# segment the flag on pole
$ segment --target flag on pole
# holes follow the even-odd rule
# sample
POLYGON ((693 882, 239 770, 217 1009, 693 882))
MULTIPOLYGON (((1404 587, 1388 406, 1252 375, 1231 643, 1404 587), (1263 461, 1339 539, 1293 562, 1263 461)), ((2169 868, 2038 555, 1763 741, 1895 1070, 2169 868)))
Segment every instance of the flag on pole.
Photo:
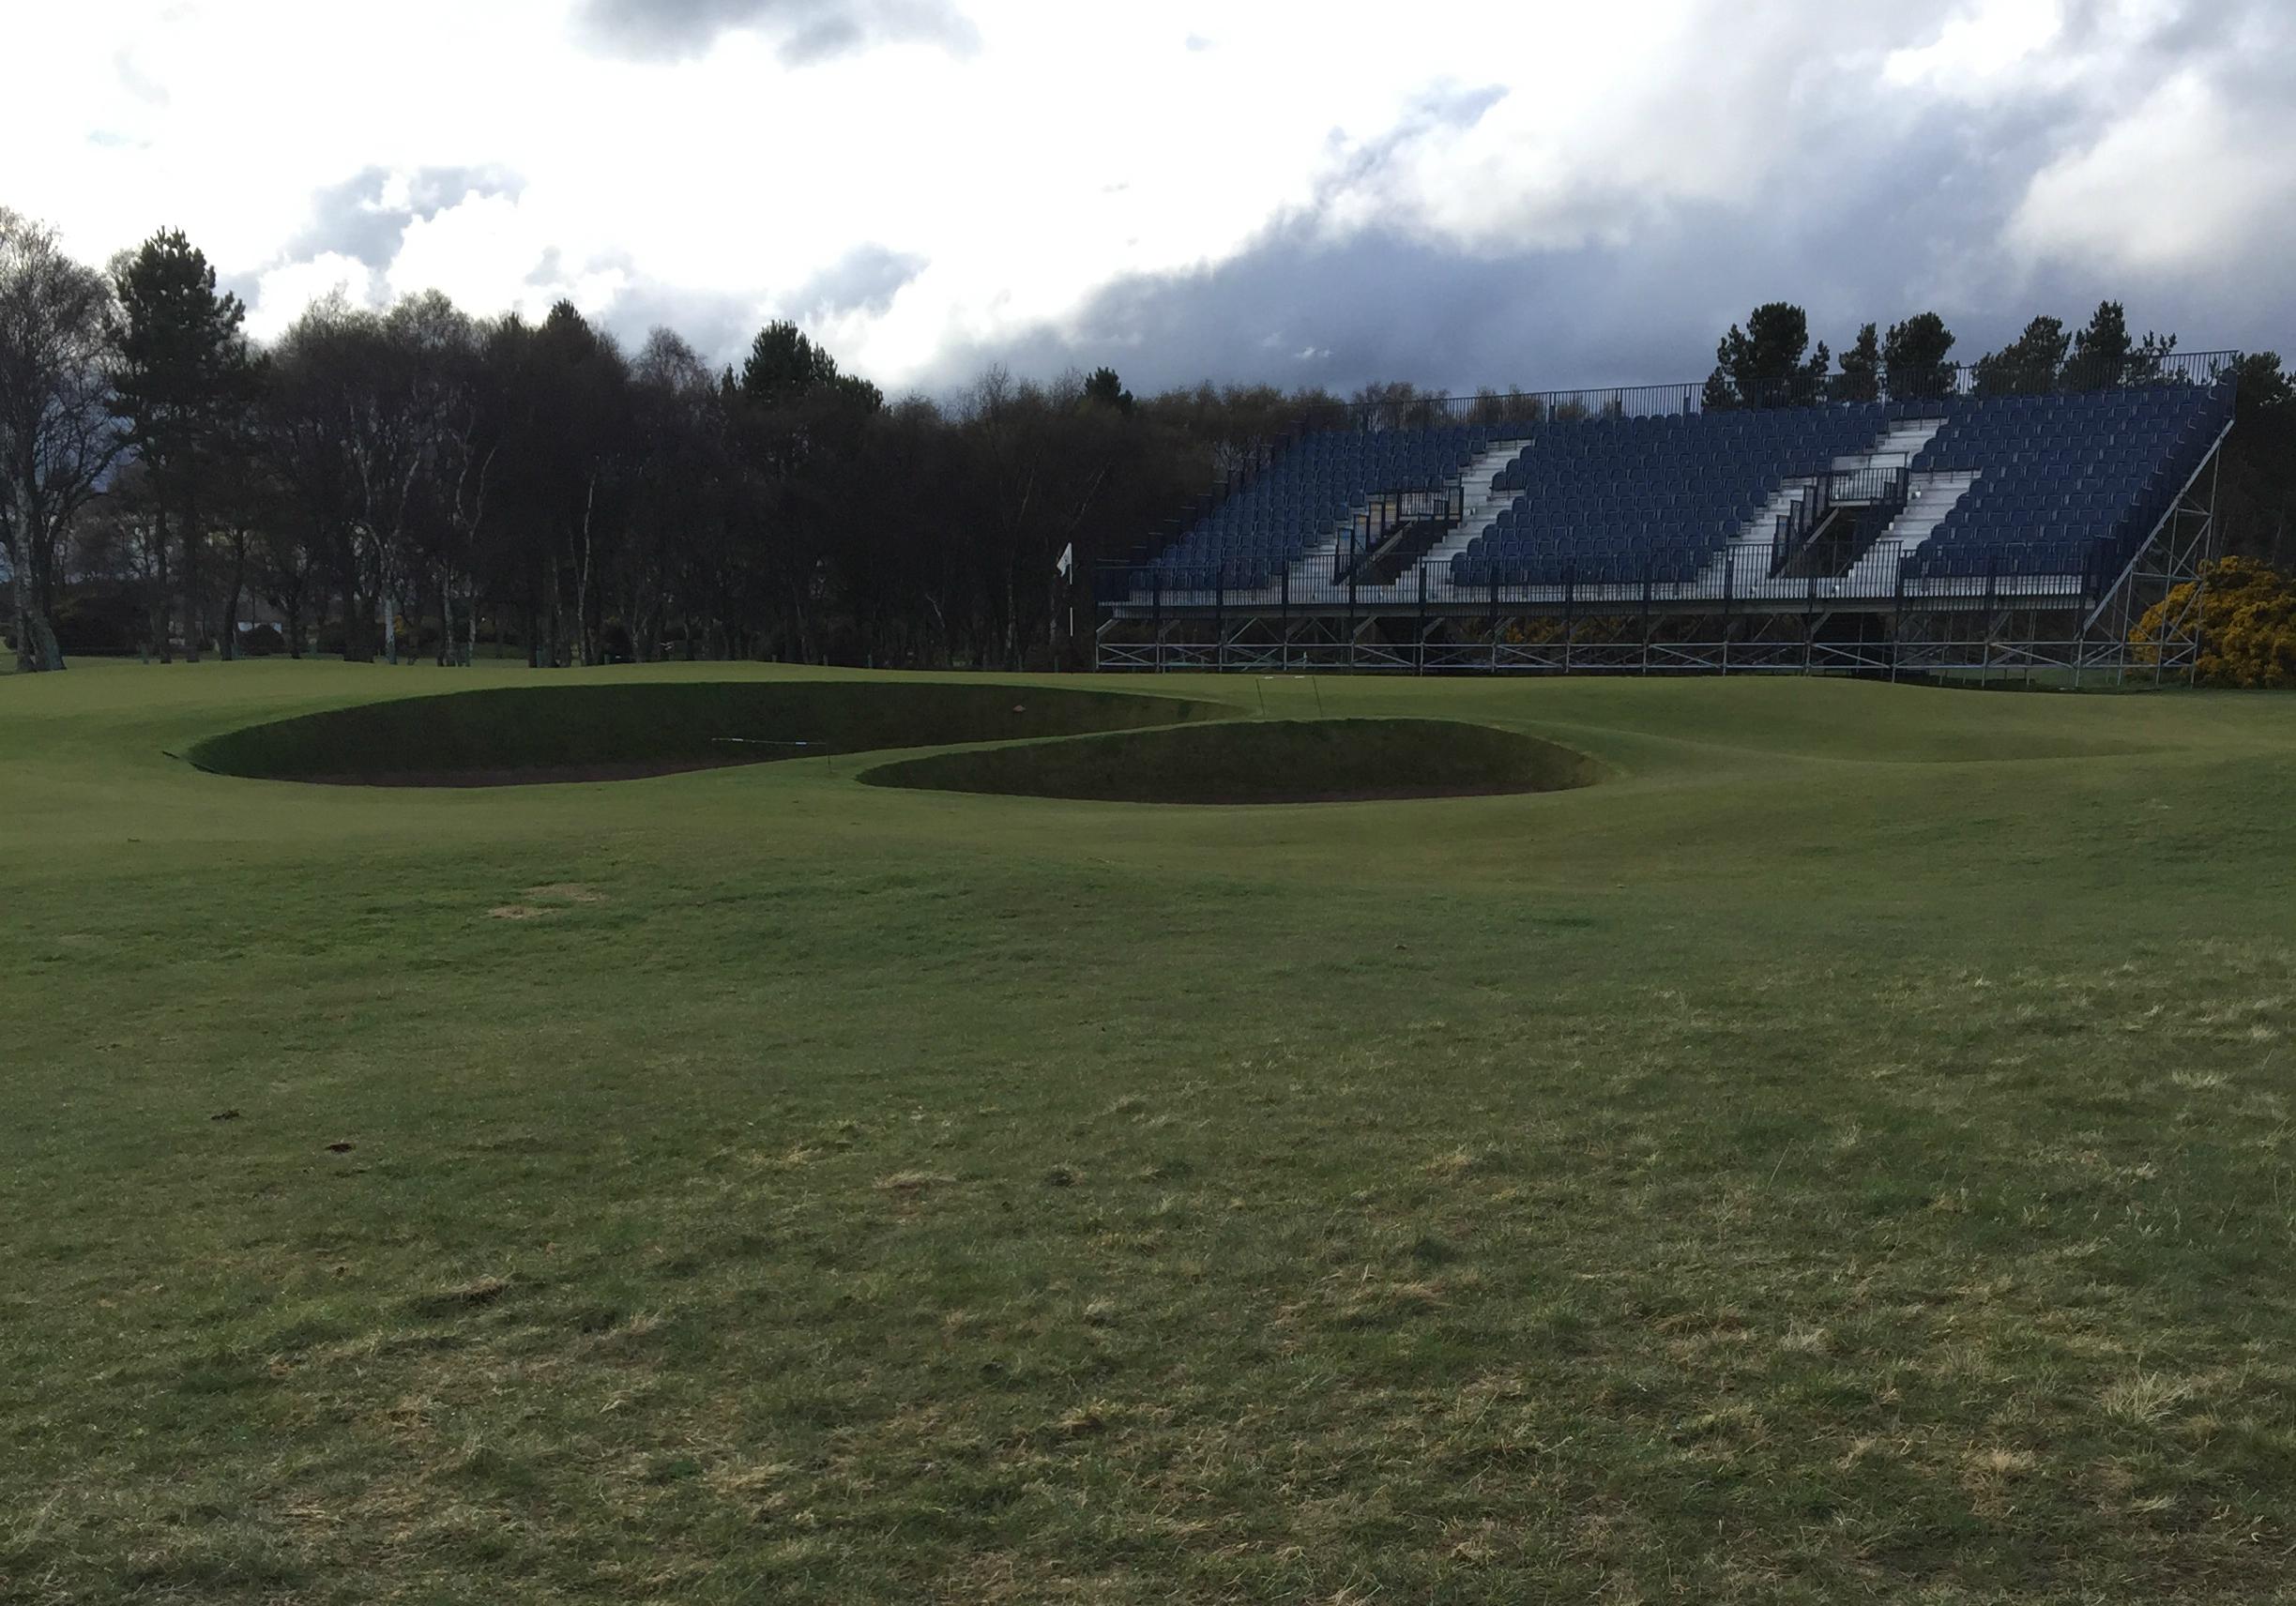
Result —
POLYGON ((1057 563, 1057 570, 1063 580, 1072 578, 1074 563, 1073 543, 1065 544, 1057 563))

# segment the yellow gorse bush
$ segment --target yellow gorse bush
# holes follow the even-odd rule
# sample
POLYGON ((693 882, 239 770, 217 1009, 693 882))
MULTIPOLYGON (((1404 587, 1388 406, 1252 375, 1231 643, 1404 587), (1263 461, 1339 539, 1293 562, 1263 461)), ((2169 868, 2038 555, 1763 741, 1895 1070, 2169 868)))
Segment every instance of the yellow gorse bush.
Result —
POLYGON ((2296 687, 2296 585, 2269 565, 2251 558, 2226 557, 2201 567, 2201 600, 2196 615, 2192 603, 2195 583, 2182 584, 2147 611, 2129 637, 2141 661, 2154 661, 2167 640, 2188 641, 2197 628, 2200 642, 2195 677, 2203 685, 2251 689, 2296 687))

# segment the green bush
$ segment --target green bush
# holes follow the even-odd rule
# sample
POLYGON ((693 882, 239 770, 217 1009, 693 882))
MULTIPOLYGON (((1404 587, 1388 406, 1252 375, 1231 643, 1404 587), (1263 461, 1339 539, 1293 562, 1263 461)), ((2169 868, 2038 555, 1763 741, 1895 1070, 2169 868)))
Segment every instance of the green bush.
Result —
POLYGON ((129 593, 116 591, 68 597, 58 605, 53 622, 58 646, 68 659, 76 656, 133 655, 145 638, 147 622, 142 603, 129 593))

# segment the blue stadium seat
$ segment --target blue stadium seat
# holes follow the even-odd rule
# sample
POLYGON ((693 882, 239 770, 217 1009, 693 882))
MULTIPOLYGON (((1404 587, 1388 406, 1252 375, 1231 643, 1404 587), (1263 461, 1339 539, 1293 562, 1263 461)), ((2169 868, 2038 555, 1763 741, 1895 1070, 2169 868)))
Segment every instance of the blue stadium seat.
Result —
POLYGON ((1980 477, 1906 565, 1906 576, 1914 580, 2048 575, 2078 576, 2094 585, 2110 581, 2150 536, 2231 417, 2232 387, 2226 382, 2211 386, 2185 384, 2023 398, 1956 400, 1949 403, 1945 426, 1913 462, 1915 471, 1974 473, 1980 477))
POLYGON ((2231 417, 2229 382, 2050 395, 1546 421, 1531 427, 1322 432, 1302 437, 1260 476, 1198 520, 1141 578, 1170 588, 1265 586, 1373 493, 1444 487, 1491 444, 1522 441, 1493 484, 1512 498, 1450 563, 1451 582, 1461 587, 1687 582, 1702 572, 1789 479, 1824 472, 1834 458, 1865 450, 1896 421, 1943 417, 1942 428, 1912 462, 1913 471, 1972 474, 1977 479, 1904 567, 1907 579, 2076 577, 2099 583, 2124 566, 2167 511, 2231 417))

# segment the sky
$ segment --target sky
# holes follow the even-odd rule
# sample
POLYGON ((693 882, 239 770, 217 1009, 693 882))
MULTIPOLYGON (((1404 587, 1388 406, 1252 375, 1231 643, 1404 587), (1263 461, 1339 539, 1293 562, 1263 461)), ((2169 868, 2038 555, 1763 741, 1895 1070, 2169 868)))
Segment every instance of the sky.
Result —
POLYGON ((1703 375, 1721 330, 1759 300, 1796 300, 1838 350, 1862 323, 1940 311, 1972 358, 2045 311, 2077 324, 2106 295, 2191 349, 2296 347, 2296 0, 96 0, 75 7, 2 0, 13 72, 0 105, 0 205, 56 225, 72 251, 98 264, 163 226, 189 233, 269 339, 331 290, 374 304, 435 287, 473 311, 540 314, 564 296, 632 345, 666 323, 713 359, 735 360, 762 323, 789 317, 888 391, 950 392, 992 362, 1036 379, 1108 363, 1137 391, 1208 379, 1352 387, 1395 378, 1451 391, 1666 382, 1703 375))

